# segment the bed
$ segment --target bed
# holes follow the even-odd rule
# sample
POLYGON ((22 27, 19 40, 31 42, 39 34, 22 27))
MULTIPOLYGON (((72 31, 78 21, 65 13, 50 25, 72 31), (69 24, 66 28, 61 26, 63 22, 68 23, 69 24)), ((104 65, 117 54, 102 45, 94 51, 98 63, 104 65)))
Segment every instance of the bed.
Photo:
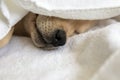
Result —
POLYGON ((0 39, 2 39, 10 29, 12 25, 13 25, 19 21, 25 15, 30 11, 41 14, 49 15, 50 16, 55 16, 70 19, 77 19, 100 20, 96 27, 88 31, 88 32, 73 36, 73 37, 69 38, 65 46, 59 47, 58 49, 49 51, 40 49, 41 48, 36 48, 33 44, 30 38, 24 37, 13 36, 9 44, 4 47, 0 49, 0 80, 120 80, 120 26, 120 1, 116 0, 88 0, 88 3, 80 6, 79 5, 75 5, 77 1, 82 1, 81 4, 85 3, 86 0, 75 0, 74 4, 71 0, 62 1, 58 0, 51 0, 51 2, 48 0, 39 0, 42 3, 37 3, 38 0, 15 0, 11 0, 11 2, 5 2, 8 0, 1 0, 1 12, 6 11, 6 13, 2 13, 2 18, 0 18, 0 22, 2 27, 0 27, 0 39), (18 9, 17 7, 13 10, 12 11, 13 6, 18 6, 18 9), (65 6, 65 2, 66 2, 69 1, 67 5, 68 6, 65 6), (94 15, 89 16, 88 17, 88 13, 92 14, 94 15), (87 7, 85 7, 85 5, 89 5, 87 4, 91 4, 87 7), (100 12, 105 12, 105 14, 101 14, 100 12), (57 4, 52 6, 50 6, 54 4, 55 3, 57 4), (96 3, 96 5, 91 5, 95 3, 96 3), (97 4, 102 3, 102 5, 97 4), (13 4, 18 4, 16 5, 11 5, 13 4), (76 9, 75 13, 73 11, 76 9), (71 4, 73 4, 72 8, 71 4), (62 4, 58 3, 61 2, 62 4), (55 6, 60 5, 57 7, 55 6), (65 15, 70 14, 67 16, 65 15), (37 6, 40 5, 42 6, 37 6), (63 6, 65 7, 60 7, 63 6))

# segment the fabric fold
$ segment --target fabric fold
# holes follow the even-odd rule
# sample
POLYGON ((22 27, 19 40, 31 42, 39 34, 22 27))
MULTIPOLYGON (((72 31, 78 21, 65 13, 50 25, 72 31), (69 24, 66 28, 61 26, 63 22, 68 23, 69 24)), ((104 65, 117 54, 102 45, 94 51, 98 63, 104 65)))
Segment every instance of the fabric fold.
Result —
POLYGON ((0 3, 0 39, 4 38, 11 29, 11 27, 12 27, 21 19, 28 13, 28 11, 21 7, 17 4, 13 1, 15 0, 1 0, 0 3))

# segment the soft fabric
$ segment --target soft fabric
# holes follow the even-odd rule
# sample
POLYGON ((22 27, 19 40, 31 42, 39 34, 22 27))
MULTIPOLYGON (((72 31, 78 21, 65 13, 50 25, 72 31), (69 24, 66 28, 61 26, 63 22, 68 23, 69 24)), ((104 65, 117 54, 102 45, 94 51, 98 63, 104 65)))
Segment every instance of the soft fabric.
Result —
POLYGON ((59 17, 70 19, 87 19, 91 20, 96 19, 102 19, 109 18, 115 16, 120 15, 120 0, 14 0, 17 2, 18 1, 19 4, 24 8, 30 11, 40 14, 59 17))
MULTIPOLYGON (((87 32, 73 37, 69 39, 66 45, 55 50, 50 51, 46 51, 35 47, 32 42, 31 39, 23 37, 13 37, 9 44, 3 48, 0 49, 0 80, 120 80, 120 46, 120 21, 119 23, 120 18, 118 16, 117 19, 113 19, 103 20, 99 22, 100 23, 96 25, 96 28, 87 32)), ((12 26, 16 23, 30 11, 37 13, 38 13, 51 16, 55 16, 64 18, 81 19, 102 19, 109 18, 115 16, 120 15, 120 1, 118 0, 73 0, 60 0, 0 0, 0 39, 1 39, 8 33, 12 26)))
POLYGON ((89 31, 85 33, 74 36, 67 41, 66 45, 55 50, 47 51, 35 47, 32 42, 31 39, 24 37, 16 37, 14 36, 8 45, 1 49, 0 50, 0 80, 120 80, 120 29, 120 22, 117 16, 117 20, 113 19, 104 20, 99 22, 96 26, 96 28, 92 29, 89 31))
POLYGON ((22 17, 26 15, 28 11, 27 11, 21 7, 12 0, 0 0, 0 40, 4 38, 2 37, 5 37, 9 31, 10 31, 12 26, 16 24, 22 17))
POLYGON ((61 18, 78 19, 87 19, 91 20, 96 19, 104 19, 119 15, 120 15, 120 0, 0 0, 0 39, 4 39, 2 38, 5 37, 10 30, 12 26, 16 24, 16 23, 28 13, 28 11, 31 11, 35 13, 51 16, 61 17, 61 18))

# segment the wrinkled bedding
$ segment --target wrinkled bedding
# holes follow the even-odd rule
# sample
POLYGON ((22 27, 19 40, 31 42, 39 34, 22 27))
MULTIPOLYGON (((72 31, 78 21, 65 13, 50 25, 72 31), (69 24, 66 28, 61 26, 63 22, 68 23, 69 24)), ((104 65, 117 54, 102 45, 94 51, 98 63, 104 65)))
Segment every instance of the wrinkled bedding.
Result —
POLYGON ((20 37, 14 36, 8 45, 1 49, 0 50, 0 80, 120 80, 120 29, 120 22, 118 16, 117 19, 108 19, 100 21, 96 26, 96 28, 92 29, 89 31, 85 33, 74 36, 68 39, 66 45, 55 50, 47 51, 35 47, 30 39, 25 37, 20 37))
POLYGON ((55 50, 47 51, 35 47, 32 42, 30 38, 14 36, 8 45, 2 48, 0 48, 0 80, 120 80, 120 25, 120 12, 120 1, 118 0, 50 0, 0 0, 0 40, 7 35, 11 28, 13 26, 21 19, 30 11, 40 14, 65 18, 74 19, 87 19, 91 20, 106 19, 104 20, 99 21, 99 22, 96 26, 96 27, 92 29, 85 33, 74 36, 68 39, 68 40, 65 46, 59 47, 59 48, 55 50), (115 18, 110 18, 115 16, 119 16, 115 18))

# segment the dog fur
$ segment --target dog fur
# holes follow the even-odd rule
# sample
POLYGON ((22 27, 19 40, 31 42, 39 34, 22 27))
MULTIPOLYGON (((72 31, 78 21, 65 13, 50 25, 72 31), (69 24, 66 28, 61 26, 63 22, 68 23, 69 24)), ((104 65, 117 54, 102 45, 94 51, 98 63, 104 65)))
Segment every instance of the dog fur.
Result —
POLYGON ((63 30, 64 30, 66 34, 66 38, 67 38, 76 34, 82 33, 88 30, 96 24, 96 21, 88 20, 80 20, 64 19, 55 17, 51 17, 42 15, 40 15, 33 13, 29 12, 31 13, 29 13, 20 21, 16 24, 4 39, 0 40, 0 47, 1 47, 7 44, 12 36, 13 32, 14 29, 14 35, 25 36, 30 37, 35 45, 36 46, 42 48, 46 48, 53 47, 53 46, 45 44, 42 40, 41 38, 45 38, 46 40, 46 37, 49 37, 53 34, 54 31, 58 29, 63 30), (39 32, 42 33, 42 36, 46 36, 44 37, 38 36, 40 35, 39 32))

